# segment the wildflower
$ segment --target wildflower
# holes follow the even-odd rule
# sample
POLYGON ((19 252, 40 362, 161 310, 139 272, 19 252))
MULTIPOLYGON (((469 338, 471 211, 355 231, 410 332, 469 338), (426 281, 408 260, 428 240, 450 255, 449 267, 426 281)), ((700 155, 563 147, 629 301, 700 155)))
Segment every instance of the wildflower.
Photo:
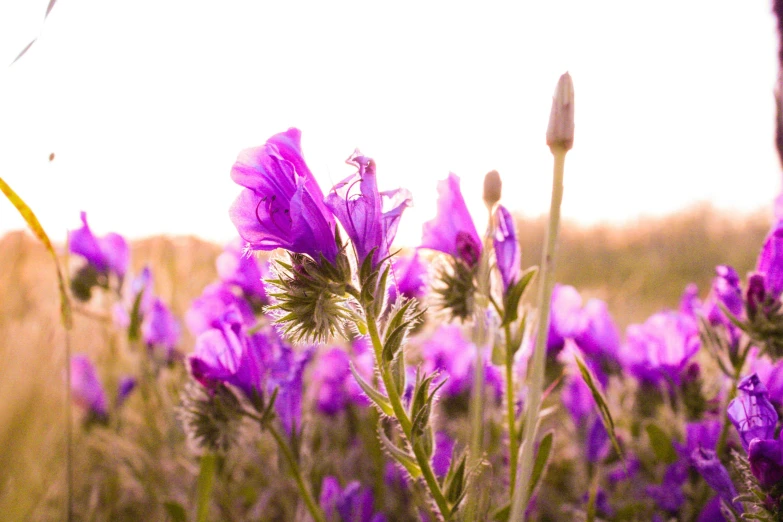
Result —
POLYGON ((762 488, 767 490, 771 489, 783 480, 783 449, 782 442, 778 439, 759 439, 751 440, 747 450, 751 471, 758 481, 762 488))
POLYGON ((460 181, 458 177, 452 173, 446 179, 438 183, 438 212, 434 219, 425 223, 423 227, 423 237, 421 247, 443 252, 463 262, 469 267, 473 267, 477 264, 481 254, 482 248, 481 240, 462 196, 459 185, 460 181))
POLYGON ((517 239, 513 217, 506 208, 500 205, 495 212, 495 217, 496 227, 493 239, 498 269, 500 273, 503 286, 504 294, 519 280, 521 271, 521 250, 517 239))
POLYGON ((778 300, 783 292, 783 223, 779 223, 770 233, 765 240, 758 258, 756 272, 763 276, 765 292, 775 300, 778 300))
POLYGON ((326 476, 323 480, 319 502, 329 522, 386 522, 384 514, 373 514, 373 497, 371 488, 362 488, 358 481, 353 481, 347 484, 345 488, 341 488, 338 478, 332 476, 326 476))
POLYGON ((389 301, 392 305, 396 302, 398 295, 402 295, 408 298, 422 299, 425 295, 428 271, 427 266, 421 259, 417 249, 412 256, 395 258, 393 265, 394 280, 389 288, 389 301))
POLYGON ((170 310, 159 298, 155 298, 152 303, 150 310, 145 313, 141 327, 142 337, 145 343, 150 347, 162 348, 165 352, 167 360, 171 361, 180 338, 180 329, 179 324, 170 310))
POLYGON ((448 472, 451 462, 452 455, 455 444, 455 442, 445 431, 437 431, 435 434, 435 446, 432 458, 432 464, 433 470, 437 477, 440 478, 444 477, 448 472))
POLYGON ((253 303, 257 303, 259 308, 268 303, 263 278, 265 274, 256 258, 251 255, 244 255, 242 241, 238 238, 226 245, 223 252, 219 255, 216 261, 216 266, 219 278, 224 284, 237 286, 241 291, 244 297, 253 303))
POLYGON ((90 416, 99 420, 104 420, 108 417, 107 402, 103 387, 91 362, 87 356, 79 354, 72 356, 70 363, 71 367, 71 385, 72 397, 75 402, 87 411, 90 416))
POLYGON ((704 306, 707 318, 712 325, 721 324, 728 326, 732 324, 721 310, 720 305, 724 306, 728 311, 736 317, 741 316, 743 303, 739 277, 736 272, 731 266, 725 265, 720 265, 716 267, 717 276, 713 281, 710 295, 704 306))
POLYGON ((389 248, 395 236, 402 213, 411 203, 410 193, 405 189, 383 192, 378 192, 375 162, 370 158, 364 156, 357 150, 346 162, 357 167, 358 171, 333 187, 323 203, 331 210, 344 227, 356 250, 359 266, 369 254, 373 252, 373 267, 389 255, 389 248), (358 186, 359 192, 354 189, 358 186))
POLYGON ((127 270, 129 262, 129 249, 127 243, 123 237, 115 233, 110 233, 101 238, 96 238, 89 227, 85 211, 81 212, 80 216, 82 223, 82 228, 69 232, 68 239, 70 252, 83 256, 98 272, 113 272, 120 278, 124 276, 127 270))
POLYGON ((204 288, 201 295, 193 301, 185 316, 185 321, 190 331, 197 336, 208 329, 217 327, 228 307, 235 306, 241 317, 243 323, 249 328, 255 324, 255 317, 249 304, 245 299, 234 294, 228 286, 221 282, 211 284, 204 288))
POLYGON ((751 442, 755 439, 765 440, 774 438, 774 433, 778 418, 776 411, 768 399, 768 391, 755 373, 739 381, 738 390, 743 393, 729 403, 727 410, 728 416, 740 436, 743 447, 747 452, 751 442))
POLYGON ((276 387, 278 391, 274 407, 284 429, 290 436, 298 433, 301 423, 302 410, 303 378, 305 367, 312 358, 313 348, 308 348, 300 354, 296 354, 291 347, 286 344, 271 330, 267 340, 274 348, 276 356, 269 366, 268 383, 268 390, 271 394, 276 387))
POLYGON ((279 248, 307 255, 319 262, 322 256, 333 264, 339 251, 335 241, 333 217, 323 202, 323 194, 302 156, 300 145, 300 131, 294 127, 285 132, 274 135, 262 146, 242 151, 232 169, 231 174, 233 180, 244 188, 230 209, 230 216, 240 235, 252 250, 271 250, 279 248))
POLYGON ((738 502, 734 503, 734 499, 737 495, 737 490, 732 482, 728 472, 716 455, 715 451, 703 448, 698 448, 691 454, 690 459, 692 464, 705 480, 710 487, 729 505, 738 513, 743 513, 742 505, 738 502))
POLYGON ((117 392, 115 404, 118 409, 126 400, 129 396, 135 389, 138 383, 135 377, 131 376, 125 376, 120 379, 117 388, 117 392))

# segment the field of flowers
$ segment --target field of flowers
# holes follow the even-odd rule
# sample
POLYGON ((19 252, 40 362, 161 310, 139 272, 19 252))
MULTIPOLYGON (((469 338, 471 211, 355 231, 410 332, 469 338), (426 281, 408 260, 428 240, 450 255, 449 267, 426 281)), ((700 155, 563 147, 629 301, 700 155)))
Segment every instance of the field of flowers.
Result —
MULTIPOLYGON (((309 520, 338 522, 396 520, 783 520, 783 444, 777 434, 783 396, 783 311, 783 220, 746 222, 743 228, 703 210, 658 233, 644 227, 620 238, 610 230, 558 230, 565 158, 573 142, 573 87, 566 73, 556 88, 547 140, 554 159, 553 200, 549 220, 521 228, 502 203, 502 182, 497 172, 486 174, 483 197, 491 223, 483 235, 475 228, 454 173, 438 183, 438 216, 424 225, 421 245, 407 252, 391 249, 397 226, 412 198, 405 189, 378 192, 374 161, 355 150, 348 160, 357 172, 325 192, 314 179, 300 147, 300 130, 292 128, 240 153, 230 173, 240 193, 229 213, 240 237, 221 249, 193 240, 150 240, 134 249, 117 232, 95 237, 84 214, 62 253, 33 246, 22 233, 6 237, 1 245, 16 258, 0 276, 2 351, 0 463, 4 469, 0 508, 7 520, 309 520), (50 252, 62 277, 60 301, 50 252)), ((3 183, 3 192, 15 203, 45 246, 48 240, 24 202, 3 183)))

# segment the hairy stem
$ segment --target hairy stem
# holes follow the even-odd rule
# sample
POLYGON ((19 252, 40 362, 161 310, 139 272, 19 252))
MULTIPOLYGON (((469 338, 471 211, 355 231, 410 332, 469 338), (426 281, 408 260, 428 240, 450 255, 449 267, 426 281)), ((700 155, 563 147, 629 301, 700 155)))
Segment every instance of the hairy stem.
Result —
POLYGON ((426 483, 442 517, 448 521, 450 511, 447 500, 443 494, 432 469, 429 457, 424 452, 418 444, 414 444, 412 438, 412 423, 405 410, 395 384, 388 365, 383 362, 383 345, 381 341, 376 320, 371 311, 365 308, 365 312, 368 330, 375 353, 377 366, 388 395, 394 414, 398 421, 405 437, 412 449, 426 483))
POLYGON ((513 493, 516 482, 518 455, 518 443, 516 429, 515 400, 513 373, 514 354, 512 348, 511 330, 510 325, 506 325, 505 329, 506 349, 505 366, 506 388, 505 386, 507 409, 507 415, 509 438, 509 472, 510 484, 509 491, 513 493))
POLYGON ((560 218, 560 207, 562 202, 564 165, 567 151, 564 147, 551 147, 554 158, 553 183, 549 221, 541 264, 541 275, 538 299, 538 307, 539 317, 535 347, 528 373, 528 387, 524 435, 518 463, 518 475, 513 492, 511 515, 510 520, 522 520, 527 507, 529 488, 533 465, 533 455, 545 374, 545 356, 550 317, 551 296, 554 284, 555 254, 560 218))

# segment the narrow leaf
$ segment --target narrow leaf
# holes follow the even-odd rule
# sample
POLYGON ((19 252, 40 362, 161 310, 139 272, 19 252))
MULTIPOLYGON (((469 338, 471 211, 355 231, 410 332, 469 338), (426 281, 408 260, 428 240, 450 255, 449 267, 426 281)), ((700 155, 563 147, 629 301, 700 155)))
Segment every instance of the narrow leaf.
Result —
POLYGON ((652 423, 651 423, 646 426, 646 431, 650 440, 651 445, 657 459, 667 464, 672 464, 678 459, 677 454, 673 446, 671 438, 659 427, 652 423))
POLYGON ((392 407, 387 397, 385 396, 374 388, 362 378, 356 370, 354 365, 351 361, 350 366, 350 370, 355 379, 364 392, 373 402, 380 409, 382 413, 388 416, 394 416, 392 407))
POLYGON ((408 452, 398 447, 387 438, 382 428, 379 428, 379 438, 385 450, 399 463, 406 469, 413 479, 419 478, 422 474, 415 457, 408 452))
POLYGON ((180 504, 176 502, 165 502, 163 505, 168 517, 171 522, 187 522, 187 514, 185 508, 180 504))
POLYGON ((409 327, 409 322, 405 322, 399 326, 386 337, 383 348, 383 358, 387 361, 391 361, 395 356, 397 352, 400 348, 405 335, 409 327))
POLYGON ((601 391, 596 385, 591 373, 582 360, 578 356, 574 356, 580 371, 583 381, 587 384, 591 391, 594 400, 599 412, 606 431, 609 436, 613 446, 618 455, 624 460, 624 456, 616 436, 613 418, 601 391))
POLYGON ((13 190, 1 177, 0 180, 0 189, 21 215, 37 238, 41 241, 54 260, 57 274, 61 305, 60 309, 61 321, 66 329, 70 329, 72 325, 72 317, 70 301, 66 289, 66 285, 57 255, 49 238, 34 213, 30 208, 13 190))
POLYGON ((538 271, 538 267, 533 266, 524 272, 517 283, 509 289, 504 299, 504 317, 501 326, 505 326, 514 322, 518 317, 518 307, 520 300, 529 284, 538 271))
POLYGON ((539 445, 531 476, 530 485, 528 495, 530 497, 535 489, 542 476, 551 452, 553 441, 553 432, 549 431, 542 439, 539 445))
POLYGON ((216 469, 217 455, 208 452, 201 457, 199 477, 197 483, 197 500, 196 522, 206 522, 208 518, 210 499, 213 487, 216 469))

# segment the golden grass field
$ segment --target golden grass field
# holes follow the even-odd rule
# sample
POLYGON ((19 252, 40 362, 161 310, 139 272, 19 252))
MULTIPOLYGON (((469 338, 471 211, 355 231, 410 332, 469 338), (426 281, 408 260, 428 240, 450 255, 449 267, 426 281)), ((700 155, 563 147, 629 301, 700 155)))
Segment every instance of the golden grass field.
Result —
MULTIPOLYGON (((64 389, 65 333, 59 321, 59 305, 55 273, 51 258, 30 234, 15 231, 0 239, 0 497, 1 520, 49 520, 62 518, 64 492, 65 418, 64 389)), ((763 238, 770 226, 770 216, 764 213, 739 218, 725 215, 705 206, 666 218, 645 220, 631 226, 582 228, 566 224, 562 230, 558 257, 557 280, 577 287, 585 297, 597 297, 606 300, 621 329, 664 307, 675 307, 686 283, 697 282, 702 298, 706 295, 717 264, 732 264, 742 277, 753 268, 763 238)), ((131 397, 121 425, 106 433, 87 438, 76 422, 74 437, 75 491, 81 518, 95 520, 154 520, 164 515, 153 507, 171 499, 187 505, 198 470, 186 448, 173 411, 178 386, 185 380, 184 368, 174 368, 160 381, 171 390, 141 408, 139 397, 131 397), (125 512, 105 512, 107 494, 124 497, 125 512)), ((132 274, 148 264, 153 270, 156 292, 180 318, 204 286, 216 279, 214 262, 222 247, 191 237, 157 237, 132 243, 132 274)), ((73 353, 88 353, 103 373, 108 389, 119 373, 138 364, 124 339, 119 339, 103 319, 103 305, 95 299, 89 305, 91 316, 76 312, 70 341, 73 353)), ((543 234, 543 220, 528 220, 519 223, 525 265, 538 264, 543 234)), ((191 351, 193 340, 183 326, 183 353, 191 351)))

